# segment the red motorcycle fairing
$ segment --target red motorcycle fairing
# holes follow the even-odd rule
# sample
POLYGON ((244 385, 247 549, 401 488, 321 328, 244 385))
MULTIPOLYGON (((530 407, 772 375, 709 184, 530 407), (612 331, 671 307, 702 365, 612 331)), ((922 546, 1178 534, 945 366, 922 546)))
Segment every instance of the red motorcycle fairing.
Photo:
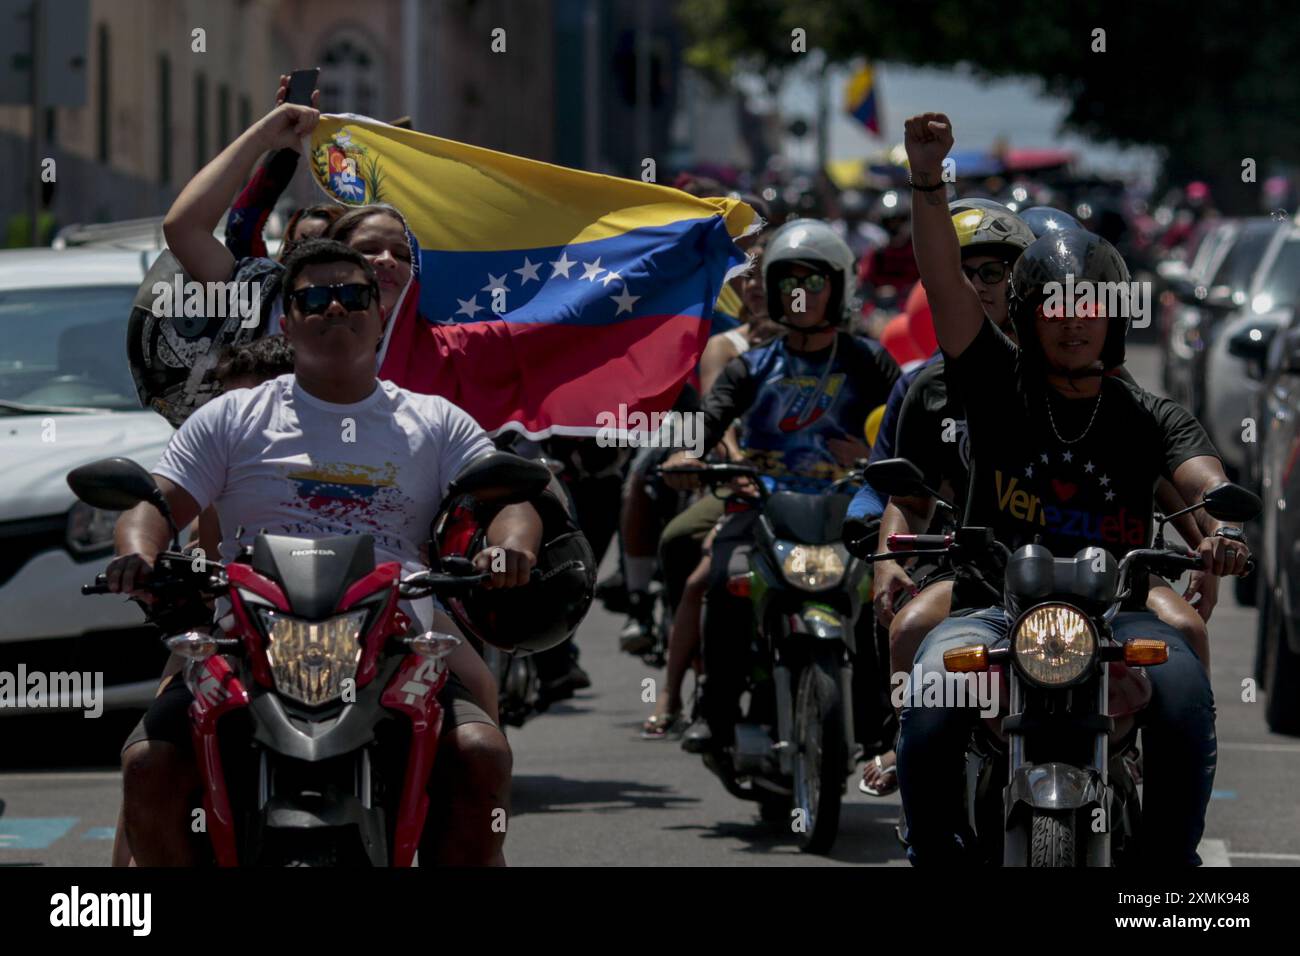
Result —
POLYGON ((1130 667, 1122 661, 1111 661, 1109 665, 1109 679, 1107 713, 1111 718, 1126 717, 1136 714, 1148 705, 1152 696, 1152 686, 1145 668, 1137 667, 1130 667))
POLYGON ((387 590, 389 595, 380 612, 375 617, 368 631, 362 635, 361 643, 363 648, 356 675, 357 688, 365 686, 377 675, 379 658, 386 643, 386 635, 394 633, 405 633, 410 625, 409 619, 397 609, 397 585, 401 572, 401 565, 396 562, 384 562, 348 588, 335 609, 336 613, 342 613, 379 592, 387 590))
POLYGON ((379 699, 383 707, 406 714, 411 721, 412 733, 392 847, 392 866, 403 867, 412 865, 427 815, 429 800, 427 787, 442 730, 443 708, 436 699, 449 675, 444 660, 409 654, 379 699))
POLYGON ((250 701, 249 693, 224 657, 215 655, 195 665, 186 674, 187 685, 195 698, 190 707, 192 741, 204 785, 203 806, 207 817, 206 827, 217 865, 225 867, 237 866, 239 862, 234 822, 226 787, 216 727, 218 719, 228 712, 248 706, 250 701))

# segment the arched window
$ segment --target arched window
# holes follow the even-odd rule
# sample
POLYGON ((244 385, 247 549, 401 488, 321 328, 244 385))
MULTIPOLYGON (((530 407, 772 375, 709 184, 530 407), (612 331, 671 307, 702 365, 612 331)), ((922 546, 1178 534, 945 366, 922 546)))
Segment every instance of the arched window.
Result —
POLYGON ((381 62, 371 44, 354 31, 348 31, 334 35, 326 45, 320 59, 322 69, 320 78, 321 106, 322 111, 356 113, 377 118, 383 106, 381 92, 381 62))

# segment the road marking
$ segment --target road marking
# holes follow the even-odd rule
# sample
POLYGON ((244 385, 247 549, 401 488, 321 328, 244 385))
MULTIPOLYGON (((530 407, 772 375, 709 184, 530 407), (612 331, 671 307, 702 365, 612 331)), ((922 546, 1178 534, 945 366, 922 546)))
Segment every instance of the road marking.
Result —
POLYGON ((1233 800, 1237 798, 1237 794, 1236 791, 1228 790, 1213 790, 1211 796, 1212 799, 1226 800, 1233 800))
POLYGON ((1300 744, 1247 743, 1243 742, 1218 742, 1219 749, 1261 752, 1271 752, 1300 754, 1300 744))
POLYGON ((1197 849, 1202 861, 1202 865, 1206 867, 1231 867, 1230 856, 1238 856, 1242 854, 1229 854, 1225 840, 1213 839, 1203 839, 1197 849))
POLYGON ((1254 852, 1234 852, 1228 855, 1235 858, 1257 859, 1291 861, 1300 861, 1300 854, 1284 853, 1254 852))
POLYGON ((75 817, 63 817, 59 818, 0 818, 0 849, 41 849, 49 846, 72 829, 80 819, 75 817))
POLYGON ((81 840, 113 840, 116 835, 116 828, 111 826, 104 826, 102 827, 93 827, 86 830, 81 836, 81 840))

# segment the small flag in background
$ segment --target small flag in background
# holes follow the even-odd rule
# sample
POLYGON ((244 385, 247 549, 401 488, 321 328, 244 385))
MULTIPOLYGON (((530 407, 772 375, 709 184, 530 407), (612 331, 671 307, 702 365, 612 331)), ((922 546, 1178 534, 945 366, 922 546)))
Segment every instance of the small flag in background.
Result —
POLYGON ((845 91, 845 110, 872 132, 878 135, 880 131, 879 116, 873 70, 869 62, 865 62, 849 79, 845 91))
POLYGON ((628 413, 668 410, 691 372, 707 340, 712 311, 728 273, 743 267, 745 258, 732 241, 755 223, 755 212, 739 200, 695 197, 669 187, 569 169, 385 125, 362 116, 323 116, 312 138, 313 173, 323 190, 342 203, 390 203, 403 214, 418 249, 411 280, 390 323, 379 375, 413 391, 442 395, 469 412, 489 432, 511 427, 530 436, 597 434, 597 416, 626 406, 628 413))

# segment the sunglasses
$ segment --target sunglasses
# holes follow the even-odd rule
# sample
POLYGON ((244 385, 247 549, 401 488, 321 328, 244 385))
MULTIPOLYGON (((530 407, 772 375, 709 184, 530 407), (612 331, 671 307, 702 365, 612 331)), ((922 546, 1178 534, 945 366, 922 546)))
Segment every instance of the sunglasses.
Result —
POLYGON ((338 285, 320 286, 309 286, 289 292, 289 300, 306 315, 321 314, 336 300, 346 311, 363 311, 368 309, 374 299, 376 290, 373 285, 358 283, 347 283, 338 285))
POLYGON ((797 288, 802 287, 811 293, 817 293, 823 290, 828 284, 828 277, 820 273, 813 273, 803 277, 787 276, 778 280, 777 287, 782 294, 792 294, 797 288))
POLYGON ((1035 313, 1038 320, 1049 323, 1059 323, 1064 322, 1071 318, 1075 318, 1090 321, 1103 320, 1107 318, 1104 308, 1099 303, 1085 304, 1075 303, 1073 310, 1073 316, 1067 315, 1064 307, 1054 309, 1052 314, 1045 314, 1045 303, 1040 303, 1036 308, 1035 313))
POLYGON ((962 266, 962 271, 968 279, 973 280, 977 277, 984 285, 994 285, 1004 280, 1008 273, 1008 267, 1006 263, 1000 262, 988 262, 976 267, 962 266))

